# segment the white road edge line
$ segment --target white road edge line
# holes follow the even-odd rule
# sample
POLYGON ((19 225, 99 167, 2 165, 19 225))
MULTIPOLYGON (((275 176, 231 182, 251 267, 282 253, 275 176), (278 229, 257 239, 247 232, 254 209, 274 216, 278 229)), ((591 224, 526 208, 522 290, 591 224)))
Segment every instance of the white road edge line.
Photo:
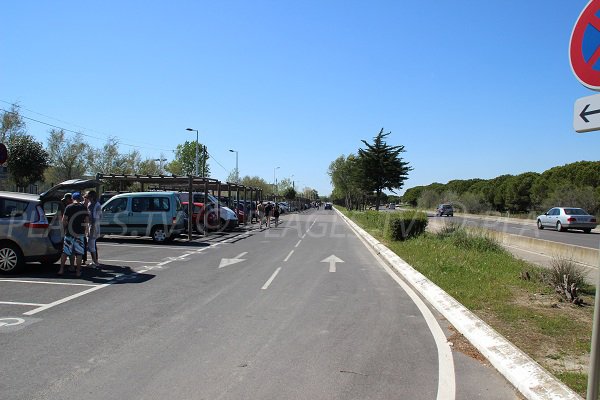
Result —
POLYGON ((23 313, 23 315, 30 316, 53 307, 71 300, 82 296, 105 287, 110 286, 110 284, 103 284, 91 288, 87 290, 78 293, 71 296, 66 297, 57 301, 42 306, 33 310, 23 313))
POLYGON ((287 262, 291 256, 294 252, 294 250, 291 250, 290 252, 284 260, 284 262, 287 262))
POLYGON ((268 288, 278 274, 282 268, 280 267, 278 267, 269 279, 263 286, 261 289, 264 290, 268 289, 268 288))
POLYGON ((438 362, 439 374, 437 394, 436 400, 454 400, 456 395, 456 380, 454 368, 453 355, 446 336, 434 315, 412 288, 400 278, 364 240, 349 224, 351 229, 390 277, 396 281, 409 296, 420 311, 424 318, 435 341, 438 354, 438 362))

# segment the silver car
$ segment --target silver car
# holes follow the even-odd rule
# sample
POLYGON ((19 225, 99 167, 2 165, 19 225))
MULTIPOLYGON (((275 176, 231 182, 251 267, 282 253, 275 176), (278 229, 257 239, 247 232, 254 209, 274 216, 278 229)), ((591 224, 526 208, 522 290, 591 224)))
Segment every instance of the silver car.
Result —
POLYGON ((56 186, 41 195, 12 192, 0 191, 0 273, 16 273, 28 262, 54 263, 59 260, 62 252, 63 233, 60 221, 56 217, 60 200, 66 192, 79 191, 96 186, 97 181, 85 180, 70 180, 56 186))
POLYGON ((553 207, 545 213, 537 217, 537 225, 538 229, 543 229, 546 227, 554 228, 558 231, 564 231, 570 229, 574 229, 583 230, 585 233, 589 233, 598 225, 596 217, 589 214, 584 209, 573 207, 553 207))

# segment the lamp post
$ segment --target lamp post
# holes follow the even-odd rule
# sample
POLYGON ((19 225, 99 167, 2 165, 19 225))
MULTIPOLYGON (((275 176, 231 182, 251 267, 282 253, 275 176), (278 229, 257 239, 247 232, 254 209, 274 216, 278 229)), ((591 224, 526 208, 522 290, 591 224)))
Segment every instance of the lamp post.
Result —
POLYGON ((235 152, 236 154, 236 182, 234 183, 239 183, 239 177, 238 160, 238 152, 239 151, 230 149, 229 151, 231 152, 235 152))
POLYGON ((273 189, 274 196, 276 193, 277 186, 276 179, 276 170, 280 168, 279 166, 274 168, 274 191, 273 189))
POLYGON ((198 176, 199 174, 199 159, 198 140, 198 130, 190 128, 186 128, 187 131, 195 131, 196 133, 196 137, 195 156, 195 175, 198 176))

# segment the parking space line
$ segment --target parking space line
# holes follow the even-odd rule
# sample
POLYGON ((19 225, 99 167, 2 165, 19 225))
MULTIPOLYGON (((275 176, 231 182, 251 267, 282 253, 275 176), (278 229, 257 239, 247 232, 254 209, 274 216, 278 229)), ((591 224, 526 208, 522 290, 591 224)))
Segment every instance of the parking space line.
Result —
POLYGON ((38 307, 46 305, 44 304, 33 303, 15 302, 10 302, 0 301, 0 304, 7 305, 15 305, 30 306, 34 306, 38 307))
POLYGON ((126 260, 118 260, 108 259, 104 259, 101 261, 105 263, 108 262, 129 263, 158 263, 158 261, 144 261, 126 260))
POLYGON ((76 286, 81 286, 94 287, 97 285, 91 284, 85 284, 77 283, 63 282, 41 281, 37 281, 9 279, 0 279, 0 282, 24 283, 33 284, 40 284, 55 285, 76 286))
POLYGON ((43 305, 33 310, 23 313, 24 315, 30 316, 46 310, 58 305, 62 304, 73 299, 80 297, 105 287, 110 286, 110 284, 101 284, 73 295, 64 298, 48 304, 43 305))

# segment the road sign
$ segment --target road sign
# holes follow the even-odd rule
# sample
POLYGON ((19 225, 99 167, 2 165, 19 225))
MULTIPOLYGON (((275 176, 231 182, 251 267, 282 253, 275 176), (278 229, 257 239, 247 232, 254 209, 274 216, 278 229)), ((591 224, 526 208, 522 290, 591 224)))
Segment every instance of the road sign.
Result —
POLYGON ((569 51, 571 67, 576 77, 583 85, 592 90, 600 91, 600 17, 597 15, 600 10, 600 0, 591 0, 584 9, 578 19, 573 29, 571 37, 569 51))
POLYGON ((600 130, 600 94, 584 97, 576 100, 574 108, 574 120, 573 125, 576 132, 586 132, 600 130))

